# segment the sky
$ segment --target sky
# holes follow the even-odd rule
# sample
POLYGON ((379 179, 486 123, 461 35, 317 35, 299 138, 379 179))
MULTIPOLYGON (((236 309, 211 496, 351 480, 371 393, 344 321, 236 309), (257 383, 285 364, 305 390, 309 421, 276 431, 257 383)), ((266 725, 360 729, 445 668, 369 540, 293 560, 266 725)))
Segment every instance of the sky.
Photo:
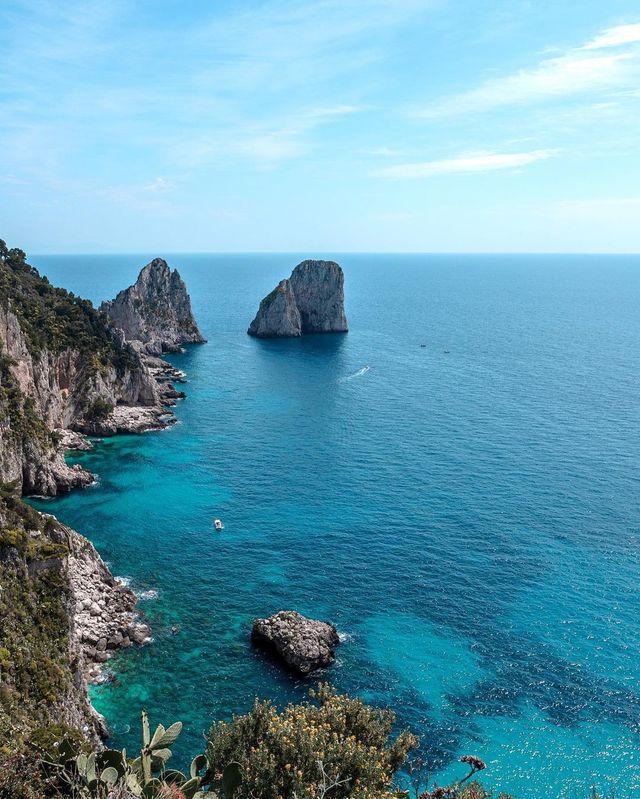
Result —
POLYGON ((635 0, 215 0, 1 0, 0 13, 0 238, 32 253, 296 251, 312 254, 351 251, 429 252, 640 252, 640 4, 635 0))

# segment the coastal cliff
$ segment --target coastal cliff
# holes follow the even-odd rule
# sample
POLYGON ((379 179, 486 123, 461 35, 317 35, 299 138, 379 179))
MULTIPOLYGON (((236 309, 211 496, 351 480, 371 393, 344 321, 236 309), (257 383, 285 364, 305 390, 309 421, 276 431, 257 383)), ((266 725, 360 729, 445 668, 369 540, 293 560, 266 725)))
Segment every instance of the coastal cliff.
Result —
POLYGON ((99 678, 99 668, 115 648, 143 642, 148 635, 148 627, 135 617, 135 595, 115 580, 90 542, 49 515, 39 513, 21 501, 13 485, 0 484, 0 741, 10 741, 12 746, 53 725, 78 730, 94 745, 106 734, 105 721, 92 709, 86 684, 99 678))
MULTIPOLYGON (((101 436, 161 429, 175 421, 168 408, 185 395, 171 382, 184 381, 181 373, 166 362, 147 354, 137 340, 129 341, 124 331, 115 328, 108 316, 74 294, 55 287, 26 262, 24 251, 9 248, 0 240, 0 481, 17 483, 23 494, 53 495, 89 484, 94 477, 78 466, 68 466, 63 459, 67 430, 101 436)), ((160 337, 166 344, 197 335, 186 288, 176 272, 167 276, 168 268, 155 261, 142 271, 135 302, 141 317, 152 318, 156 306, 174 311, 160 314, 153 332, 159 336, 163 319, 167 321, 167 334, 160 337)))
POLYGON ((344 274, 340 266, 333 261, 307 260, 297 265, 289 278, 281 281, 275 289, 261 301, 258 312, 248 329, 248 334, 259 338, 280 337, 292 337, 314 333, 347 332, 348 328, 344 306, 344 274))
MULTIPOLYGON (((163 360, 149 354, 138 340, 128 341, 124 331, 115 327, 107 315, 72 293, 54 286, 27 263, 24 251, 9 248, 0 239, 0 742, 8 741, 17 748, 42 729, 55 725, 77 730, 94 746, 106 732, 104 721, 90 706, 87 683, 101 679, 101 668, 115 650, 146 642, 151 631, 137 615, 135 594, 113 577, 90 541, 46 514, 39 513, 19 499, 24 494, 52 495, 91 483, 95 477, 79 466, 69 466, 63 457, 67 450, 91 448, 84 434, 105 435, 162 428, 174 421, 169 408, 185 395, 171 383, 183 380, 183 374, 163 360)), ((162 304, 162 285, 170 292, 163 307, 172 306, 178 320, 192 319, 188 297, 182 279, 170 275, 166 285, 158 278, 165 270, 152 264, 143 270, 149 293, 138 298, 141 316, 153 317, 153 301, 162 304)), ((183 334, 169 318, 167 334, 158 339, 168 344, 183 334)))
POLYGON ((180 350, 181 345, 189 343, 202 343, 206 341, 199 330, 191 308, 191 302, 185 284, 177 270, 171 270, 166 261, 157 257, 142 269, 135 284, 120 292, 115 299, 102 304, 101 309, 123 333, 127 341, 136 343, 136 347, 151 355, 159 355, 164 352, 175 352, 180 350))

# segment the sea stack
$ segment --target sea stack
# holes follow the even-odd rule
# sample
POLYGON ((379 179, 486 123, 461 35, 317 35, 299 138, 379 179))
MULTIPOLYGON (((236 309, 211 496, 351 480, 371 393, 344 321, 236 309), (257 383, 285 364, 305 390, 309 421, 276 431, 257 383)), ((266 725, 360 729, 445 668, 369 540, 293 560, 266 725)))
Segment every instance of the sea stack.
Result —
POLYGON ((202 343, 206 341, 199 330, 192 311, 191 302, 185 284, 177 270, 171 270, 166 261, 157 257, 142 269, 135 284, 117 294, 116 299, 102 303, 101 310, 107 314, 115 326, 123 331, 124 337, 128 342, 140 342, 145 352, 151 355, 179 351, 181 345, 189 343, 202 343))
POLYGON ((335 662, 335 650, 340 641, 336 627, 332 624, 307 618, 294 611, 281 611, 270 618, 254 620, 252 631, 252 641, 255 646, 270 651, 279 657, 291 671, 301 675, 306 675, 318 669, 325 668, 335 662))
POLYGON ((315 333, 348 332, 348 327, 344 307, 344 276, 342 268, 334 261, 306 260, 296 266, 289 278, 281 281, 275 289, 262 300, 256 316, 249 327, 247 334, 261 338, 280 337, 291 337, 315 333))

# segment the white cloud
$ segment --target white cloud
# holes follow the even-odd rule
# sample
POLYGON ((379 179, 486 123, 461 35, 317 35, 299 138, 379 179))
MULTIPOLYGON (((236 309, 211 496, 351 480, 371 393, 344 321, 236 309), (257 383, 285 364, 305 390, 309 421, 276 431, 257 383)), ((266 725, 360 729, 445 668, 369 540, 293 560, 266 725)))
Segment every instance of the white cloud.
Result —
POLYGON ((629 24, 616 26, 605 30, 584 46, 585 50, 609 48, 631 43, 640 42, 640 23, 629 24))
POLYGON ((612 90, 617 90, 636 87, 640 78, 640 47, 634 45, 640 41, 640 23, 607 29, 583 46, 571 49, 557 56, 543 59, 536 66, 502 77, 489 79, 476 88, 437 101, 418 112, 417 116, 432 118, 489 111, 502 107, 537 103, 581 95, 592 95, 612 90), (628 45, 613 52, 601 52, 621 45, 628 45))
POLYGON ((558 153, 554 150, 535 150, 530 152, 512 153, 483 153, 459 156, 458 158, 395 165, 380 169, 375 174, 381 177, 403 179, 417 179, 449 174, 470 174, 482 172, 509 169, 515 169, 535 162, 553 157, 558 153))

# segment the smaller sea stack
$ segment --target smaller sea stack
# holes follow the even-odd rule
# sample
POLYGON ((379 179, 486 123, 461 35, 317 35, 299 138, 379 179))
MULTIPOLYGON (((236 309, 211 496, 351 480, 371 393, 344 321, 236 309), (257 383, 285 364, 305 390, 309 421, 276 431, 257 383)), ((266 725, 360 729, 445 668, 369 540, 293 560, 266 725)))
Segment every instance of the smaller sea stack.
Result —
POLYGON ((281 611, 270 618, 254 620, 252 631, 252 641, 255 646, 277 655, 291 671, 304 676, 315 670, 327 667, 335 661, 335 650, 340 642, 336 627, 332 624, 307 618, 294 611, 281 611))
POLYGON ((344 274, 342 269, 335 261, 307 260, 296 266, 289 278, 281 281, 275 289, 262 300, 256 316, 249 327, 247 334, 261 338, 282 337, 296 337, 304 334, 346 332, 348 328, 344 306, 344 274))

